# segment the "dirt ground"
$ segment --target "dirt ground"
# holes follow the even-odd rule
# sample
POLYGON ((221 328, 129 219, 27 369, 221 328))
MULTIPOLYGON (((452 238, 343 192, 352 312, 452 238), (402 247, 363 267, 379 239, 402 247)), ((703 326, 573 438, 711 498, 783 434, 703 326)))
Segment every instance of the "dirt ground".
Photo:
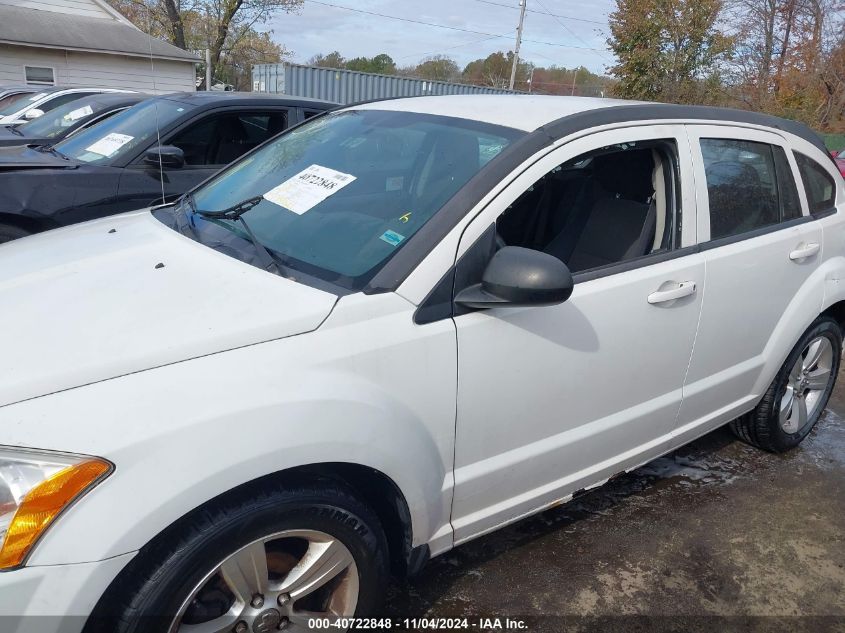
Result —
POLYGON ((724 428, 570 503, 538 515, 460 547, 430 562, 417 578, 391 590, 387 608, 394 617, 470 617, 470 630, 495 630, 479 617, 523 619, 527 631, 845 631, 845 375, 842 371, 829 406, 816 428, 799 448, 784 455, 772 455, 743 444, 724 428))

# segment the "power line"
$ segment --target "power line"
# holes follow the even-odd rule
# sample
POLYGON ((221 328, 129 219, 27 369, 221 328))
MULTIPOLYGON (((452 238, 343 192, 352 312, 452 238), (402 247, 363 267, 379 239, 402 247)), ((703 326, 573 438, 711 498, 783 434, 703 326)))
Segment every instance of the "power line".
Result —
MULTIPOLYGON (((549 12, 548 15, 552 16, 559 25, 568 32, 571 36, 575 38, 583 44, 587 45, 587 42, 584 40, 561 21, 559 17, 549 12)), ((544 10, 549 11, 542 3, 540 0, 535 0, 544 10)), ((600 54, 601 57, 608 61, 613 61, 608 57, 600 52, 600 54)))
MULTIPOLYGON (((546 11, 540 11, 532 9, 526 9, 527 12, 535 13, 565 19, 582 22, 597 24, 602 26, 606 26, 605 22, 557 14, 546 11)), ((474 0, 477 2, 495 6, 518 10, 520 7, 493 1, 494 0, 474 0)))
MULTIPOLYGON (((389 19, 426 26, 486 36, 492 38, 504 37, 497 34, 452 26, 439 24, 401 17, 355 8, 334 4, 320 0, 305 0, 310 3, 364 14, 389 19)), ((534 40, 526 39, 522 42, 551 46, 584 50, 590 50, 599 53, 603 53, 602 49, 599 49, 586 46, 579 46, 534 40)))
POLYGON ((398 57, 397 59, 405 59, 411 57, 418 57, 423 58, 434 54, 438 54, 450 50, 484 42, 499 38, 506 37, 505 33, 499 35, 495 35, 445 48, 434 51, 431 51, 423 53, 416 53, 398 57))

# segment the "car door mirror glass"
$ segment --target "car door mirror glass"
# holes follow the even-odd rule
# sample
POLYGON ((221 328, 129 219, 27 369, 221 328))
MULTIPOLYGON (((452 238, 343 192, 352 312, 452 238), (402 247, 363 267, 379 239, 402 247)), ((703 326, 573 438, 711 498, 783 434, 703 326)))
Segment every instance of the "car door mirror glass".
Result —
POLYGON ((183 152, 180 148, 173 146, 157 146, 146 151, 143 159, 145 164, 157 167, 161 166, 167 168, 182 168, 185 164, 185 157, 183 152))
POLYGON ((573 291, 573 279, 568 267, 558 258, 536 250, 513 246, 506 246, 495 253, 484 271, 481 283, 469 287, 458 293, 455 298, 455 302, 474 308, 542 306, 559 304, 567 300, 573 291))

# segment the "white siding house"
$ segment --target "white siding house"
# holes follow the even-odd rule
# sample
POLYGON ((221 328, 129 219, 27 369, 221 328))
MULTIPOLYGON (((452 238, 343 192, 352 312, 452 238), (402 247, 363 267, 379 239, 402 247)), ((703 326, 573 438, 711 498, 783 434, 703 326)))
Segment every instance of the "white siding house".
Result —
POLYGON ((133 89, 153 93, 195 90, 195 72, 198 59, 190 53, 146 35, 102 0, 0 0, 0 85, 9 84, 53 85, 70 87, 85 86, 133 89))

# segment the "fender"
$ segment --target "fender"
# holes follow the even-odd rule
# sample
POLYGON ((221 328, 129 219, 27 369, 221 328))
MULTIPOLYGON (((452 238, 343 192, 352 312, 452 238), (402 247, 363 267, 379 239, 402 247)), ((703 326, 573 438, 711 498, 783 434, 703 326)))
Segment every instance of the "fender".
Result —
POLYGON ((814 270, 790 302, 771 334, 763 351, 764 365, 754 386, 753 393, 757 401, 761 398, 772 382, 789 354, 804 332, 824 309, 825 292, 830 261, 825 261, 814 270))
POLYGON ((351 316, 341 305, 376 299, 356 294, 339 301, 338 312, 316 332, 255 345, 117 378, 12 405, 0 411, 0 419, 14 445, 95 455, 112 460, 117 470, 58 519, 60 529, 48 530, 29 558, 28 565, 49 565, 100 560, 137 550, 174 521, 219 494, 263 476, 298 466, 331 462, 353 463, 376 469, 394 481, 402 493, 410 511, 414 546, 431 543, 433 551, 452 546, 449 512, 451 504, 456 375, 455 336, 452 321, 427 327, 425 337, 412 322, 413 305, 391 293, 377 299, 383 307, 351 316), (358 317, 384 313, 377 328, 358 317), (86 436, 73 432, 84 424, 86 436))

